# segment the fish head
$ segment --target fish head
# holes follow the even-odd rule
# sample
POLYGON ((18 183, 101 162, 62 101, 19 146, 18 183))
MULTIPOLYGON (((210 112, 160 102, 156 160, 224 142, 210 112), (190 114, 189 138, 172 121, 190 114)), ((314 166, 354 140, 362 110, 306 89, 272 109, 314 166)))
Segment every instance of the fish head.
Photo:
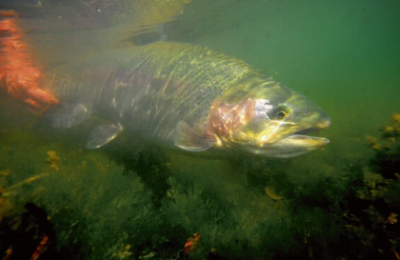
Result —
POLYGON ((254 88, 246 93, 244 92, 232 93, 219 103, 210 118, 210 124, 212 131, 218 138, 220 145, 236 149, 245 150, 252 153, 270 157, 292 157, 303 154, 321 147, 329 143, 328 139, 320 137, 309 136, 308 134, 328 127, 330 124, 330 118, 322 109, 309 99, 279 83, 267 86, 264 84, 254 88), (241 102, 239 96, 243 97, 241 102))

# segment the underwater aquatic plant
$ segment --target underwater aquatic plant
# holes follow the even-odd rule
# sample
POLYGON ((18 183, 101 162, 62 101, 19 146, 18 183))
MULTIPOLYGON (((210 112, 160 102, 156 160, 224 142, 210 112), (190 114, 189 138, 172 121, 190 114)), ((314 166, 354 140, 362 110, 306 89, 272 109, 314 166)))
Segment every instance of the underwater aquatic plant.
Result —
POLYGON ((381 140, 370 136, 366 136, 367 146, 375 151, 375 155, 366 166, 360 166, 362 170, 359 178, 350 184, 351 189, 346 199, 347 205, 347 211, 345 215, 346 228, 347 234, 356 253, 355 256, 362 259, 400 259, 399 253, 400 247, 400 223, 396 220, 400 210, 400 199, 399 195, 400 189, 400 114, 394 114, 386 125, 381 128, 381 140), (355 243, 358 239, 361 243, 355 243))
POLYGON ((17 218, 10 218, 2 219, 0 227, 0 257, 3 259, 29 259, 33 260, 40 259, 53 259, 56 257, 55 250, 56 239, 53 227, 46 212, 33 203, 27 202, 24 207, 26 211, 17 218))
MULTIPOLYGON (((140 178, 134 173, 124 176, 122 168, 105 156, 97 153, 91 153, 70 147, 66 147, 58 143, 47 143, 43 138, 39 144, 33 140, 41 139, 34 135, 15 130, 3 133, 2 140, 3 147, 0 151, 0 172, 3 173, 0 179, 0 227, 13 227, 19 220, 26 202, 31 202, 46 212, 45 218, 53 226, 54 236, 46 234, 49 238, 40 235, 35 241, 40 242, 44 247, 37 247, 37 256, 50 242, 56 248, 52 259, 128 259, 135 255, 141 255, 141 246, 151 240, 153 230, 158 228, 159 216, 154 211, 150 192, 146 188, 140 178), (28 148, 30 152, 26 154, 28 148)), ((0 247, 0 257, 10 246, 0 247)))

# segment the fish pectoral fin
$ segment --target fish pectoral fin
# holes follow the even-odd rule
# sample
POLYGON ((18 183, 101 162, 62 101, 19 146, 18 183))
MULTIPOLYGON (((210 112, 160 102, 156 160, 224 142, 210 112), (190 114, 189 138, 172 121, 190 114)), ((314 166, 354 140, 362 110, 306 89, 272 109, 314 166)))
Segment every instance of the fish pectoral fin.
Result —
POLYGON ((74 103, 72 104, 65 104, 63 105, 55 111, 51 119, 51 123, 53 127, 58 128, 69 128, 77 125, 81 123, 90 117, 90 111, 83 105, 79 103, 74 103))
POLYGON ((104 124, 98 126, 94 128, 90 134, 86 145, 87 149, 96 149, 101 147, 113 140, 123 129, 122 125, 118 124, 104 124))
POLYGON ((203 135, 199 134, 195 131, 184 121, 181 121, 177 123, 175 134, 174 145, 184 150, 193 152, 197 152, 204 151, 212 147, 216 142, 215 138, 209 135, 203 135))

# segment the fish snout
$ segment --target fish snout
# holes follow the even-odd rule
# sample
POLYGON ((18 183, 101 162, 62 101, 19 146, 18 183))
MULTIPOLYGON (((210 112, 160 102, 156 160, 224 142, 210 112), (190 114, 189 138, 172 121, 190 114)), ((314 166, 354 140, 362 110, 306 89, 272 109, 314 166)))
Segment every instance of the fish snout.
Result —
POLYGON ((318 129, 324 129, 329 127, 331 123, 331 121, 329 117, 328 117, 326 118, 325 118, 319 122, 316 126, 318 129))

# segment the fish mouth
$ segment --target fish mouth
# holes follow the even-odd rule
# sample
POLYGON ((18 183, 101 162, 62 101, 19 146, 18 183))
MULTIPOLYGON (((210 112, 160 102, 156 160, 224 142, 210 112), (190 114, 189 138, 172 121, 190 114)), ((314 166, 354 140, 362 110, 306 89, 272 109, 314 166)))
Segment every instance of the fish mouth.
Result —
POLYGON ((329 127, 331 122, 329 116, 328 118, 322 121, 315 125, 315 126, 300 130, 290 134, 277 142, 278 143, 283 140, 287 138, 291 139, 292 141, 297 140, 295 141, 300 141, 300 140, 304 142, 304 144, 308 143, 314 145, 318 143, 322 146, 327 144, 330 142, 327 138, 315 136, 310 134, 320 133, 318 132, 329 127))
POLYGON ((329 143, 328 139, 323 137, 319 137, 297 134, 297 133, 288 136, 274 143, 258 146, 254 145, 250 145, 246 146, 246 150, 254 154, 263 156, 267 157, 280 158, 289 158, 298 156, 321 148, 325 146, 329 143))
POLYGON ((324 141, 328 140, 327 138, 323 137, 317 136, 320 130, 321 129, 315 128, 314 127, 312 128, 306 129, 295 132, 294 133, 287 136, 278 141, 277 143, 281 142, 283 140, 288 138, 292 140, 300 140, 300 139, 305 142, 310 141, 314 142, 313 143, 318 140, 324 141))
MULTIPOLYGON (((272 143, 268 142, 262 141, 257 145, 248 145, 246 148, 249 152, 260 155, 268 157, 281 158, 289 158, 298 156, 321 148, 325 146, 329 143, 328 139, 324 137, 313 136, 308 134, 316 133, 321 130, 321 127, 311 127, 309 128, 300 130, 290 134, 272 143)), ((324 126, 329 126, 329 124, 325 123, 324 126)))
POLYGON ((315 133, 321 130, 322 129, 319 129, 315 127, 312 127, 310 128, 298 131, 290 135, 311 135, 309 134, 315 133))
MULTIPOLYGON (((267 127, 266 131, 261 131, 252 138, 248 138, 246 132, 243 134, 235 136, 231 140, 231 145, 235 146, 234 144, 238 145, 248 152, 265 157, 280 158, 289 158, 298 156, 326 146, 329 142, 328 138, 311 135, 309 134, 317 134, 321 130, 328 127, 331 124, 329 119, 324 119, 321 123, 315 124, 310 127, 301 129, 298 125, 292 122, 279 122, 273 127, 267 127), (298 128, 297 131, 292 128, 298 128)), ((249 134, 250 137, 253 135, 249 134)))
POLYGON ((331 122, 329 117, 326 116, 320 119, 316 122, 311 123, 306 126, 295 122, 287 121, 276 121, 278 120, 271 121, 266 126, 264 131, 260 132, 259 137, 259 146, 270 146, 292 136, 296 137, 297 140, 297 136, 304 136, 301 138, 305 140, 305 136, 309 136, 310 140, 319 140, 320 137, 313 136, 316 132, 317 136, 319 131, 329 127, 331 122))

